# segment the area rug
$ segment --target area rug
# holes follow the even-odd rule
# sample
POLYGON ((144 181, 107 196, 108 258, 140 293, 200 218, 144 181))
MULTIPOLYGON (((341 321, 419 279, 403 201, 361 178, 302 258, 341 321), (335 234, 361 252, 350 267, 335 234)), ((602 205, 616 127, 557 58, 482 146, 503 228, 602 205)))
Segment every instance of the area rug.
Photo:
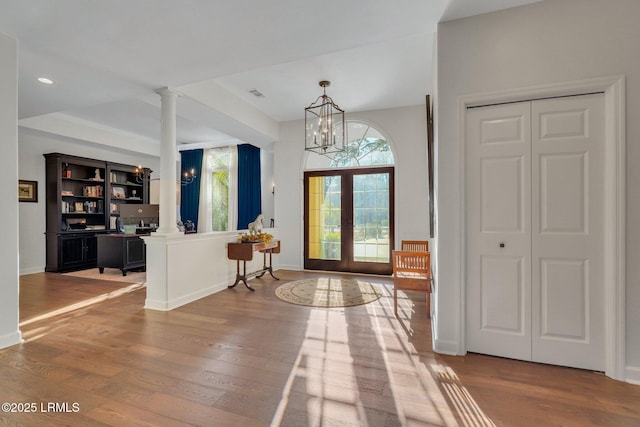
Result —
POLYGON ((121 270, 117 269, 105 268, 103 274, 100 274, 98 268, 92 268, 94 269, 89 269, 66 273, 63 273, 63 275, 99 280, 107 280, 128 283, 146 283, 146 272, 128 271, 126 276, 122 276, 121 270))
POLYGON ((278 287, 275 291, 276 296, 283 301, 293 304, 317 307, 346 307, 366 304, 378 300, 381 294, 374 284, 364 281, 336 278, 314 278, 294 281, 286 283, 278 287))

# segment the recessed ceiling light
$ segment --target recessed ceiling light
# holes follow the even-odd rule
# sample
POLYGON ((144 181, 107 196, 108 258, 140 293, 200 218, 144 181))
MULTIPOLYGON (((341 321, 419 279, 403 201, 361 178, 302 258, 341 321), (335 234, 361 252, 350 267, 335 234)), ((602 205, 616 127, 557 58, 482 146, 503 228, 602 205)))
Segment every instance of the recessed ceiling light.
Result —
POLYGON ((364 126, 361 124, 354 124, 353 127, 356 128, 361 128, 364 126))
POLYGON ((48 84, 50 85, 54 83, 51 79, 44 77, 40 77, 36 79, 43 84, 48 84))

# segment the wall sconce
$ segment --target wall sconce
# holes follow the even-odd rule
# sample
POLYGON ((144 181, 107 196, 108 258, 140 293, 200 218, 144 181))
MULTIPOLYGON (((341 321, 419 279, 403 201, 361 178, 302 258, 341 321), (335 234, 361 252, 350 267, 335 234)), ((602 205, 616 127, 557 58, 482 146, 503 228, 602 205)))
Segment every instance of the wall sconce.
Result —
POLYGON ((135 170, 135 179, 137 183, 142 184, 144 181, 144 177, 143 170, 142 166, 138 165, 135 170))
POLYGON ((275 195, 275 184, 273 184, 272 187, 272 195, 275 195))
POLYGON ((191 184, 196 178, 196 173, 195 169, 192 168, 190 171, 186 172, 183 174, 183 178, 181 180, 181 185, 184 186, 191 184))

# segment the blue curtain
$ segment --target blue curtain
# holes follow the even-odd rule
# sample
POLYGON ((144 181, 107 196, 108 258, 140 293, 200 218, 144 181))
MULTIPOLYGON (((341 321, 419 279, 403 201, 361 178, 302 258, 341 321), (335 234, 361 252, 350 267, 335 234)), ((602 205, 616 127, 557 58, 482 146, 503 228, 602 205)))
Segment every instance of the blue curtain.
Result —
POLYGON ((202 169, 203 149, 181 151, 181 182, 185 177, 185 172, 190 176, 193 169, 196 177, 188 185, 181 185, 180 212, 181 220, 185 225, 190 220, 194 225, 193 231, 195 231, 198 223, 198 216, 200 193, 200 184, 202 169))
POLYGON ((249 223, 254 221, 261 212, 261 177, 260 154, 260 148, 248 144, 242 144, 237 146, 238 162, 238 219, 237 230, 247 229, 249 223))

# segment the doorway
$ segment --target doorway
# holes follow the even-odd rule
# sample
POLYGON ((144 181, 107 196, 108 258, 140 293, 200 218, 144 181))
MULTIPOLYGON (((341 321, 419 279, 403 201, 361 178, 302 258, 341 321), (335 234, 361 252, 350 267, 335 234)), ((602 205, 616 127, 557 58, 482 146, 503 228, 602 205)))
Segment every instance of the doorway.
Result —
POLYGON ((466 115, 466 196, 467 350, 494 355, 601 371, 605 370, 605 313, 604 298, 605 254, 603 245, 605 226, 605 109, 604 94, 593 94, 471 108, 466 115))
POLYGON ((392 273, 391 256, 394 239, 394 167, 377 167, 304 172, 304 269, 388 275, 392 273))

